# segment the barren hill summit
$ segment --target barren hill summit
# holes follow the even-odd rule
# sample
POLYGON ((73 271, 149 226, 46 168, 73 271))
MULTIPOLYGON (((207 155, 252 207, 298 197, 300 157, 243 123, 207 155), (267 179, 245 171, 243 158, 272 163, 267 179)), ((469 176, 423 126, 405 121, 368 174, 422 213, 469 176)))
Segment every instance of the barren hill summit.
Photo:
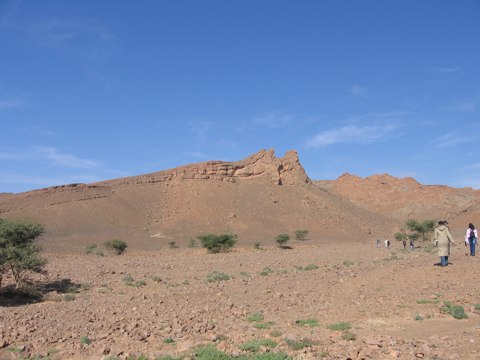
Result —
POLYGON ((424 219, 447 219, 453 229, 458 228, 458 237, 469 222, 473 222, 480 217, 480 192, 471 188, 454 188, 443 185, 422 185, 411 177, 397 178, 387 174, 379 174, 363 178, 346 173, 335 180, 327 181, 315 181, 316 185, 332 193, 350 200, 357 205, 375 213, 379 213, 392 218, 404 221, 409 218, 424 219))
POLYGON ((45 225, 46 231, 44 238, 45 246, 60 249, 83 249, 86 245, 116 238, 124 239, 131 248, 146 249, 157 249, 166 246, 169 240, 183 246, 200 234, 231 232, 239 235, 239 246, 249 246, 256 242, 266 245, 274 245, 274 237, 280 233, 291 233, 299 229, 309 229, 311 242, 362 239, 389 232, 398 227, 397 221, 372 212, 317 186, 310 180, 301 164, 295 151, 288 151, 284 157, 277 158, 273 150, 263 150, 237 162, 211 161, 183 166, 154 173, 87 184, 70 184, 0 197, 0 218, 30 218, 45 225))

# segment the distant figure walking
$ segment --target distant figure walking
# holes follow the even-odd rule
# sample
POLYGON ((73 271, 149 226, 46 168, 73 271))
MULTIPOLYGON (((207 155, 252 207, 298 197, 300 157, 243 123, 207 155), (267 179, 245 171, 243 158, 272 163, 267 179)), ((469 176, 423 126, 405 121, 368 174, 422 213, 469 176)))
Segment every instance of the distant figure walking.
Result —
POLYGON ((403 249, 406 249, 406 241, 407 240, 403 239, 403 249))
POLYGON ((440 258, 440 263, 442 267, 447 266, 448 264, 448 258, 450 254, 450 243, 455 244, 448 228, 443 221, 439 221, 437 226, 435 227, 434 234, 434 240, 437 244, 438 255, 440 258))
POLYGON ((388 248, 390 247, 390 242, 387 238, 385 241, 385 247, 388 248))
POLYGON ((469 223, 465 237, 465 243, 470 245, 470 254, 471 256, 475 256, 475 249, 478 237, 478 235, 477 231, 472 223, 469 223))
POLYGON ((382 240, 378 239, 376 241, 376 247, 379 248, 381 247, 381 241, 382 240))
POLYGON ((410 249, 413 250, 414 248, 414 244, 413 240, 410 240, 410 244, 408 245, 410 245, 410 249))

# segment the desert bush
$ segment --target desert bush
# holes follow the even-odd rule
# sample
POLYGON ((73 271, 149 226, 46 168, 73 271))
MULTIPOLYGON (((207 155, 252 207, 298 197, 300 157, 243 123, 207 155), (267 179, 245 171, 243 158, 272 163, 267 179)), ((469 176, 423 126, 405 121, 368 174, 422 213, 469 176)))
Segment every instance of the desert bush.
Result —
POLYGON ((285 247, 287 242, 290 240, 290 236, 287 234, 281 234, 277 235, 276 239, 275 239, 277 243, 280 248, 284 248, 285 247))
POLYGON ((264 317, 262 313, 260 312, 256 312, 247 317, 247 320, 250 322, 262 322, 264 319, 264 317))
POLYGON ((85 253, 88 254, 94 254, 97 248, 97 245, 95 244, 90 244, 92 245, 88 245, 85 249, 85 253))
POLYGON ((216 271, 213 271, 213 272, 207 275, 207 282, 213 282, 230 280, 230 276, 224 273, 216 271))
POLYGON ((258 250, 261 250, 261 243, 259 242, 255 242, 254 244, 254 248, 258 250))
POLYGON ((168 244, 171 249, 175 249, 178 248, 178 244, 177 246, 176 241, 171 241, 169 242, 168 243, 168 244))
POLYGON ((271 322, 258 322, 260 323, 255 323, 253 326, 257 329, 270 329, 270 327, 275 323, 271 322))
POLYGON ((313 264, 309 264, 309 265, 303 267, 301 266, 295 266, 295 269, 299 271, 307 271, 314 270, 319 268, 318 266, 313 264))
POLYGON ((428 233, 433 232, 435 227, 436 221, 434 220, 430 220, 418 221, 414 219, 409 219, 406 224, 408 229, 414 233, 408 237, 414 239, 415 237, 419 237, 423 240, 425 240, 428 233))
POLYGON ((118 255, 121 255, 126 249, 128 247, 125 241, 118 239, 113 239, 105 242, 104 241, 104 245, 108 250, 113 252, 118 255))
POLYGON ((262 276, 266 276, 274 272, 273 271, 270 267, 264 267, 258 274, 262 276))
POLYGON ((86 345, 90 345, 91 343, 91 341, 88 336, 81 336, 80 340, 81 344, 86 345))
POLYGON ((122 279, 122 283, 123 281, 126 285, 130 285, 134 280, 132 276, 130 275, 125 275, 122 279))
POLYGON ((423 319, 423 317, 422 316, 417 314, 414 319, 414 320, 418 321, 422 321, 423 319))
POLYGON ((337 323, 333 323, 326 326, 329 330, 340 331, 345 331, 351 329, 351 324, 348 322, 341 322, 337 323))
POLYGON ((270 339, 257 339, 246 342, 241 345, 240 344, 240 349, 246 351, 253 352, 257 352, 259 351, 261 347, 267 347, 274 348, 278 345, 277 344, 276 342, 270 339))
POLYGON ((463 307, 459 305, 454 305, 451 301, 445 300, 443 305, 440 310, 441 313, 446 313, 451 315, 456 319, 464 319, 468 318, 468 317, 463 307))
POLYGON ((316 327, 319 326, 318 321, 314 319, 302 319, 300 320, 296 320, 296 322, 295 323, 300 326, 316 327))
POLYGON ((310 347, 316 345, 316 342, 312 341, 313 340, 306 338, 301 339, 303 340, 295 340, 287 338, 283 340, 285 341, 285 342, 291 349, 296 351, 304 349, 306 347, 310 347))
POLYGON ((226 252, 230 250, 236 243, 237 235, 231 234, 223 234, 219 235, 211 234, 203 235, 198 236, 198 238, 202 244, 202 246, 206 248, 210 253, 215 253, 226 252))
POLYGON ((480 304, 474 304, 474 310, 476 311, 480 311, 480 304))
POLYGON ((356 340, 356 335, 353 333, 346 331, 348 332, 346 332, 342 335, 342 339, 346 340, 347 341, 352 341, 356 340))
POLYGON ((63 297, 64 301, 69 302, 73 301, 77 298, 76 297, 74 294, 65 294, 63 297))
POLYGON ((211 345, 205 345, 207 346, 198 347, 194 353, 194 359, 197 360, 229 360, 232 358, 231 357, 217 349, 215 346, 211 345))
POLYGON ((2 278, 5 273, 11 272, 15 281, 15 287, 17 290, 23 285, 27 274, 31 272, 40 273, 45 273, 45 267, 47 260, 40 257, 41 247, 33 241, 43 233, 43 229, 41 225, 36 223, 24 221, 12 221, 0 219, 0 288, 2 284, 2 278))
POLYGON ((295 236, 296 240, 302 240, 300 241, 306 240, 306 236, 310 233, 309 232, 308 230, 296 230, 295 232, 295 236))

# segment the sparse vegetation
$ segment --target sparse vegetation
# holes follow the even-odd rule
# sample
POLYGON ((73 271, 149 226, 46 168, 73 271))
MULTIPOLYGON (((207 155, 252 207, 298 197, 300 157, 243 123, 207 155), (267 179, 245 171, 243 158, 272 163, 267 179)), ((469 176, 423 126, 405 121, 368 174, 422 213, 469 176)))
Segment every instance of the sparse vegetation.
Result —
POLYGON ((264 267, 263 270, 258 273, 258 274, 262 276, 266 276, 274 272, 273 271, 270 267, 264 267))
POLYGON ((90 345, 91 343, 91 341, 88 336, 81 336, 80 340, 81 344, 86 345, 90 345))
POLYGON ((261 322, 259 323, 255 323, 254 326, 255 328, 260 329, 270 329, 270 327, 275 323, 271 322, 261 322))
POLYGON ((171 240, 173 241, 168 242, 169 248, 172 249, 176 249, 178 248, 178 244, 177 246, 176 241, 175 241, 171 240))
POLYGON ((355 264, 353 262, 349 260, 345 260, 343 263, 344 266, 349 267, 355 264))
POLYGON ((422 241, 426 240, 426 235, 434 230, 436 222, 435 220, 428 220, 420 221, 413 219, 409 219, 406 224, 407 228, 413 233, 408 235, 410 239, 414 240, 419 237, 422 241))
POLYGON ((474 307, 475 312, 476 311, 480 311, 480 304, 475 304, 474 307))
POLYGON ((342 339, 346 340, 347 341, 352 341, 356 340, 356 334, 355 334, 351 332, 347 331, 342 335, 342 339))
POLYGON ((416 321, 422 321, 423 319, 423 317, 422 316, 417 314, 414 319, 416 321))
POLYGON ((198 238, 202 244, 202 246, 206 248, 210 253, 214 253, 227 252, 234 246, 236 242, 237 236, 233 234, 223 234, 221 235, 210 234, 198 236, 198 238))
POLYGON ((451 302, 446 300, 440 310, 441 313, 447 313, 451 315, 456 319, 464 319, 468 318, 468 317, 463 307, 459 305, 455 305, 451 302))
POLYGON ((348 322, 340 322, 338 323, 334 323, 327 325, 327 329, 337 331, 345 331, 351 329, 351 324, 348 322))
POLYGON ((287 339, 284 339, 285 342, 291 349, 296 351, 304 349, 304 348, 314 346, 316 343, 310 339, 306 338, 304 338, 301 340, 296 340, 285 338, 287 339))
POLYGON ((254 339, 256 340, 249 341, 240 345, 240 349, 245 351, 254 352, 258 352, 260 349, 260 347, 267 347, 274 348, 278 345, 277 344, 276 342, 270 339, 254 339))
POLYGON ((43 233, 43 228, 40 224, 24 221, 13 221, 0 219, 0 289, 2 285, 2 279, 4 275, 9 272, 13 275, 15 282, 15 289, 17 290, 24 285, 27 274, 31 272, 38 273, 45 273, 45 266, 48 261, 40 256, 41 247, 33 241, 43 233))
POLYGON ((296 320, 296 322, 295 323, 300 326, 316 327, 320 325, 319 324, 317 320, 313 319, 304 319, 300 320, 296 320))
POLYGON ((255 242, 254 244, 254 248, 258 250, 259 250, 263 249, 261 247, 261 243, 259 242, 255 242))
POLYGON ((247 320, 250 322, 262 322, 264 319, 264 317, 262 313, 260 312, 256 312, 248 316, 247 320))
POLYGON ((303 267, 301 266, 295 266, 295 269, 299 271, 307 271, 314 270, 319 268, 318 266, 313 264, 309 264, 309 265, 303 267))
POLYGON ((197 247, 197 241, 194 239, 190 239, 190 242, 189 240, 188 246, 189 248, 193 248, 197 247))
POLYGON ((280 248, 284 248, 286 247, 286 243, 290 240, 290 236, 287 234, 284 233, 282 234, 277 235, 276 239, 275 239, 277 243, 280 248))
POLYGON ((207 282, 213 282, 230 280, 230 276, 222 272, 214 271, 213 272, 207 275, 207 282))
POLYGON ((175 342, 172 338, 165 338, 163 341, 163 343, 167 344, 171 344, 175 342))
POLYGON ((64 301, 69 302, 73 301, 77 298, 76 297, 74 294, 65 294, 63 297, 64 301))
POLYGON ((304 241, 309 233, 309 231, 307 230, 296 230, 295 232, 295 236, 296 240, 304 241))
POLYGON ((113 239, 105 242, 104 243, 105 248, 114 253, 117 255, 119 255, 123 254, 128 246, 127 245, 125 241, 118 239, 113 239))

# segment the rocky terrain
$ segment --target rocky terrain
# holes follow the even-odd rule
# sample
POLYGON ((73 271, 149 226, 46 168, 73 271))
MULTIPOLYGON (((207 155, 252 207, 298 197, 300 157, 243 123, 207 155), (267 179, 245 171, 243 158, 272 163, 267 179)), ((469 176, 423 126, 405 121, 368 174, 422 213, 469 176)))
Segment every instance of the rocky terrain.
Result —
POLYGON ((427 247, 403 250, 396 242, 391 249, 377 248, 371 243, 313 245, 307 242, 293 242, 290 250, 271 247, 261 250, 241 248, 225 254, 207 254, 204 249, 166 249, 161 251, 128 252, 121 256, 65 255, 49 254, 48 278, 41 280, 45 285, 44 300, 37 303, 20 305, 13 299, 0 297, 0 359, 41 356, 53 359, 114 359, 137 358, 142 354, 151 359, 162 356, 190 356, 197 346, 211 345, 232 356, 253 353, 248 344, 270 340, 274 342, 271 347, 262 346, 256 351, 288 354, 293 359, 478 359, 480 355, 479 282, 465 282, 465 274, 478 266, 476 258, 465 256, 465 247, 461 243, 452 248, 451 265, 444 268, 435 265, 439 259, 427 247), (441 310, 447 300, 464 308, 468 318, 459 320, 441 310))
POLYGON ((30 218, 44 225, 46 232, 39 240, 49 261, 46 276, 37 277, 39 297, 28 300, 4 291, 13 279, 5 278, 0 296, 0 359, 106 359, 173 358, 194 359, 198 346, 212 346, 230 357, 264 355, 284 354, 294 359, 480 359, 480 284, 467 278, 478 266, 476 258, 469 256, 463 244, 464 226, 479 217, 478 191, 420 184, 413 179, 398 179, 385 174, 362 178, 347 174, 334 181, 312 181, 305 172, 295 151, 277 159, 273 151, 262 151, 238 162, 211 161, 143 175, 89 184, 71 184, 17 194, 0 193, 0 218, 30 218), (395 240, 390 249, 375 247, 375 239, 390 237, 410 218, 448 220, 456 242, 447 268, 441 268, 431 242, 419 243, 415 250, 403 249, 395 240), (190 246, 199 234, 228 232, 239 234, 237 246, 230 253, 208 254, 205 249, 190 246), (122 256, 85 254, 85 247, 114 238, 124 239, 129 246, 122 256), (288 250, 276 247, 274 237, 280 233, 292 233, 298 229, 309 229, 308 239, 301 241, 290 241, 288 250), (464 308, 467 319, 455 319, 452 309, 464 308), (178 248, 169 247, 173 240, 178 248))

